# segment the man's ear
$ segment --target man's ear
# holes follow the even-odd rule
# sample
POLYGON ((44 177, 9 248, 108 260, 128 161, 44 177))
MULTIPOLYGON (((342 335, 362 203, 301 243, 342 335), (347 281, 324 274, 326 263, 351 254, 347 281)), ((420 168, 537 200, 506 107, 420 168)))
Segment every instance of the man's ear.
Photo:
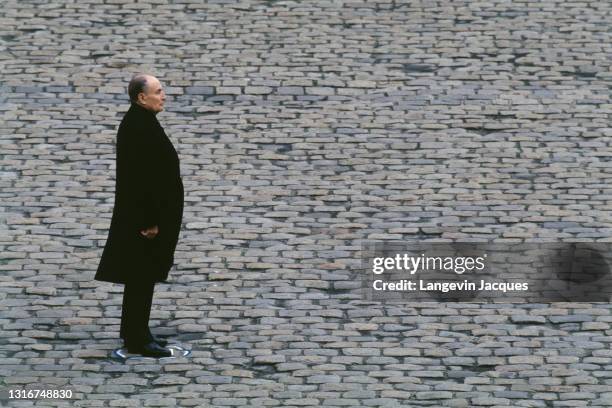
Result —
POLYGON ((142 104, 147 104, 144 102, 145 94, 142 92, 140 92, 138 95, 138 102, 142 104))

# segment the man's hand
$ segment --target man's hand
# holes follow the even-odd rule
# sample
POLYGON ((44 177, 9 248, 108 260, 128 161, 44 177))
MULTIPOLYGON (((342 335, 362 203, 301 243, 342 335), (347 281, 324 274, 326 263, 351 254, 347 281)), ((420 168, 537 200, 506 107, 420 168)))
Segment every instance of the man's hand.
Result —
POLYGON ((157 226, 158 225, 140 231, 140 234, 149 239, 151 239, 155 238, 159 231, 157 226))

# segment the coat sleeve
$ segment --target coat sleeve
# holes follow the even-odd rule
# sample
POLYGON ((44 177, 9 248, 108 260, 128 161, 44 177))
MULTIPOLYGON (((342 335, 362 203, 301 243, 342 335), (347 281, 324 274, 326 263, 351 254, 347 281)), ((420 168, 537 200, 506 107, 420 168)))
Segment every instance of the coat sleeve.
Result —
POLYGON ((154 226, 159 224, 160 211, 158 189, 156 189, 158 152, 155 134, 146 128, 142 128, 128 133, 124 139, 118 159, 118 165, 122 166, 123 185, 124 193, 127 198, 124 203, 129 224, 138 231, 154 226))

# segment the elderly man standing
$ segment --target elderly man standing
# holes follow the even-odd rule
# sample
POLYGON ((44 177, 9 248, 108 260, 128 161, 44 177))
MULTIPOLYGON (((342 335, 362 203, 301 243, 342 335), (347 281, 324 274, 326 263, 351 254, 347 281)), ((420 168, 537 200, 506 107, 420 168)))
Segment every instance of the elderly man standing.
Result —
POLYGON ((155 283, 166 281, 174 260, 174 253, 178 240, 183 213, 184 195, 177 152, 155 116, 164 108, 165 94, 158 79, 150 75, 138 74, 131 79, 128 88, 131 105, 122 120, 118 130, 116 145, 116 183, 114 208, 108 237, 95 278, 97 280, 125 284, 124 290, 120 334, 129 352, 154 357, 171 356, 170 351, 163 347, 168 343, 153 335, 148 326, 155 283))

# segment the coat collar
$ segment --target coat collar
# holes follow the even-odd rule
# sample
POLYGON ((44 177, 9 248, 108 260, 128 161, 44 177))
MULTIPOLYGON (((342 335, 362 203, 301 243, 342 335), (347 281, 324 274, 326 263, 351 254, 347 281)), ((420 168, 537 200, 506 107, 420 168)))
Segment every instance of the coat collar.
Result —
POLYGON ((152 112, 141 106, 136 103, 133 103, 132 101, 130 108, 131 111, 146 115, 148 115, 154 118, 155 118, 156 114, 152 112))

